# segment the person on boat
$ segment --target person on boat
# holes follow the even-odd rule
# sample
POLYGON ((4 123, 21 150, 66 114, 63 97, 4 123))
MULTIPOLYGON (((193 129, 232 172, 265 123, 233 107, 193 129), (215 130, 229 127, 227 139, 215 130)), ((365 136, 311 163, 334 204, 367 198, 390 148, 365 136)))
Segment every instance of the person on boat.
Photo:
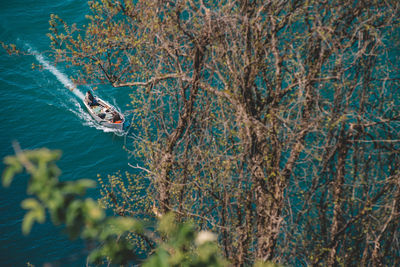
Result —
POLYGON ((112 119, 113 123, 121 123, 122 121, 118 113, 115 112, 113 115, 113 121, 112 119))
POLYGON ((93 96, 91 92, 88 90, 86 94, 88 100, 88 104, 91 106, 97 105, 97 101, 96 100, 93 96))

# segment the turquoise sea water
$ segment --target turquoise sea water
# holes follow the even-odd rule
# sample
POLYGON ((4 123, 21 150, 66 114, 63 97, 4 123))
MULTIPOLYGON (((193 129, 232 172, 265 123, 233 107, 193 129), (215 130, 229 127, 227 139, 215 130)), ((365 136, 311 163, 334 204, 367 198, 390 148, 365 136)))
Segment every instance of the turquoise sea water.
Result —
MULTIPOLYGON (((75 71, 71 69, 64 69, 61 65, 53 66, 45 55, 50 43, 46 36, 50 14, 57 14, 69 23, 83 23, 88 10, 87 1, 59 0, 14 0, 0 2, 0 41, 14 43, 23 48, 37 52, 36 56, 9 56, 4 50, 0 50, 0 112, 1 116, 0 133, 0 158, 13 153, 12 141, 16 139, 25 150, 43 147, 63 150, 63 155, 58 164, 63 171, 61 180, 73 180, 81 178, 89 178, 96 179, 97 174, 104 176, 120 170, 128 170, 127 155, 123 149, 124 137, 101 127, 92 120, 84 108, 80 96, 90 87, 79 87, 74 93, 67 89, 72 86, 67 76, 75 71), (45 70, 31 70, 32 63, 45 65, 45 70)), ((86 262, 85 246, 82 241, 70 241, 62 231, 62 227, 55 227, 48 222, 42 225, 35 224, 29 237, 21 234, 21 224, 24 212, 20 206, 21 201, 26 197, 26 177, 19 176, 8 189, 0 188, 0 266, 26 266, 27 261, 38 267, 50 262, 53 266, 84 266, 86 262)), ((122 112, 126 112, 129 101, 128 89, 118 90, 104 86, 95 92, 107 101, 118 106, 122 112)), ((93 198, 98 197, 98 191, 93 189, 90 193, 93 198)), ((0 170, 4 169, 3 162, 0 170)))

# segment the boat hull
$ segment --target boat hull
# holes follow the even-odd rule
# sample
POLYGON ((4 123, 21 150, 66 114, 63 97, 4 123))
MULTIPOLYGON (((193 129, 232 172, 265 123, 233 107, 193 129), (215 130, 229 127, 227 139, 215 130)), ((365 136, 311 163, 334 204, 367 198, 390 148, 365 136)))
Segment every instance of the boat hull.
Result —
POLYGON ((87 94, 84 100, 84 104, 86 107, 89 113, 93 118, 96 122, 103 126, 108 128, 120 130, 122 131, 124 128, 125 116, 124 118, 123 114, 116 110, 116 108, 106 102, 98 97, 94 97, 96 104, 91 106, 89 98, 87 94), (116 122, 113 122, 112 115, 118 114, 119 118, 121 119, 116 122))

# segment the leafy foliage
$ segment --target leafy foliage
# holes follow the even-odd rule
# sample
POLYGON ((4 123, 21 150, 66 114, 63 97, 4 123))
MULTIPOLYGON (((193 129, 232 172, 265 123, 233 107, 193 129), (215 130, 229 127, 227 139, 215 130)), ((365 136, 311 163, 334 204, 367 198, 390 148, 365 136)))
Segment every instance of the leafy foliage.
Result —
POLYGON ((58 179, 60 172, 54 162, 60 157, 60 151, 41 150, 18 152, 16 156, 7 156, 4 161, 7 165, 2 177, 3 185, 9 187, 16 174, 22 172, 24 168, 31 176, 28 187, 28 193, 36 197, 27 199, 22 202, 23 208, 27 210, 22 226, 24 234, 28 234, 35 222, 43 223, 45 219, 45 211, 48 211, 54 224, 65 224, 67 230, 71 237, 75 238, 79 236, 85 240, 96 243, 98 247, 89 254, 89 261, 96 263, 100 263, 105 260, 118 264, 125 264, 137 258, 132 244, 127 237, 130 233, 152 236, 159 244, 154 253, 144 262, 144 266, 224 266, 228 264, 220 254, 213 234, 206 232, 206 238, 204 238, 205 231, 197 235, 193 223, 176 224, 173 214, 167 214, 159 221, 158 230, 162 239, 146 229, 145 223, 130 217, 107 217, 103 209, 92 198, 83 198, 87 189, 96 186, 93 181, 85 179, 61 183, 58 179))

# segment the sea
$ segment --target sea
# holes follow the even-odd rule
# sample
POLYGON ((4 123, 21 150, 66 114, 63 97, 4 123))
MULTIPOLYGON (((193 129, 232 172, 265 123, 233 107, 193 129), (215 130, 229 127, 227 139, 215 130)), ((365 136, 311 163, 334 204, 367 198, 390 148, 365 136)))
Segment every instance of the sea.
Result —
MULTIPOLYGON (((129 133, 112 131, 97 124, 86 111, 82 101, 83 94, 94 87, 98 87, 95 93, 108 102, 114 105, 129 118, 129 95, 132 89, 126 88, 116 89, 106 85, 74 85, 69 77, 77 70, 66 68, 61 64, 55 65, 49 56, 50 41, 46 35, 49 31, 50 14, 57 14, 69 24, 76 23, 80 25, 87 22, 85 16, 90 11, 86 0, 0 0, 0 41, 15 44, 23 51, 32 55, 9 56, 4 49, 0 49, 0 159, 14 153, 13 142, 18 142, 22 149, 35 149, 43 147, 62 150, 63 155, 57 164, 62 171, 61 180, 68 181, 84 178, 90 178, 96 180, 98 175, 105 177, 118 171, 129 171, 128 155, 124 148, 129 133), (32 69, 32 64, 41 65, 42 68, 32 69)), ((21 201, 28 197, 26 192, 27 176, 21 175, 16 177, 9 189, 0 186, 0 266, 25 266, 29 263, 35 266, 86 266, 87 249, 83 240, 70 240, 65 233, 62 226, 53 226, 49 219, 43 224, 35 224, 30 234, 26 236, 22 234, 21 225, 25 212, 21 207, 21 201)), ((89 196, 96 199, 100 197, 99 189, 91 189, 89 196)), ((6 167, 1 162, 1 172, 6 167)))

